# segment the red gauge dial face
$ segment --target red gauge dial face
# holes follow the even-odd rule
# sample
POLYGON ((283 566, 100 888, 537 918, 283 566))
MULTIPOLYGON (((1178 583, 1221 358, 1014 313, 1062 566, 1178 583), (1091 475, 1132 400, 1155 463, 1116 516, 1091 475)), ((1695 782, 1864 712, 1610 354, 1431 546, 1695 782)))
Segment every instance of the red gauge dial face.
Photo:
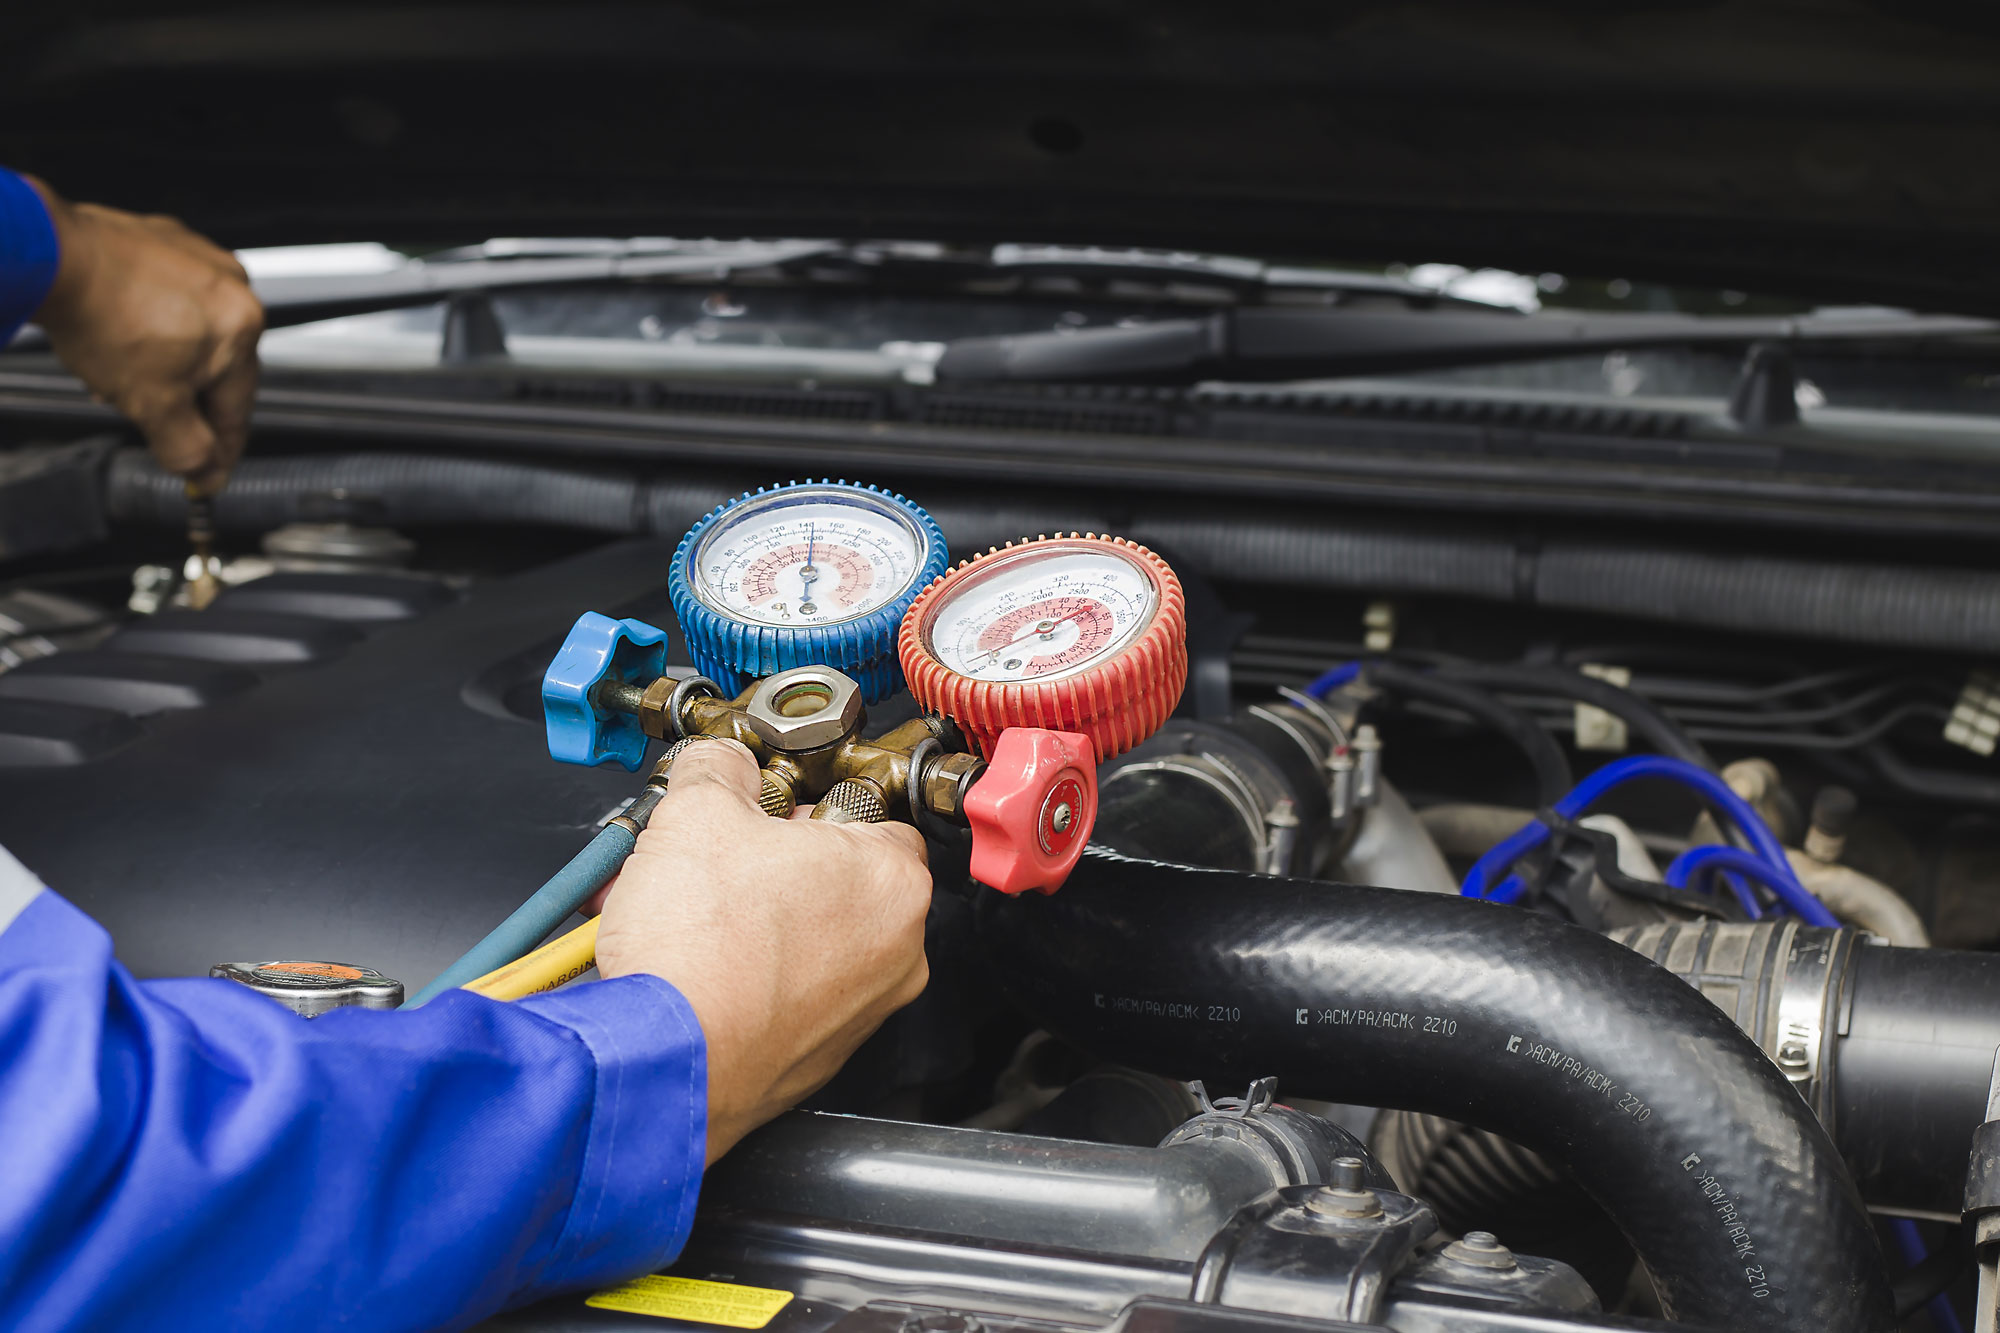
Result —
POLYGON ((939 662, 959 675, 992 682, 1055 681, 1087 669, 1129 645, 1151 620, 1158 606, 1158 591, 1150 572, 1112 547, 1048 545, 1004 555, 953 590, 931 616, 926 637, 939 662))
POLYGON ((1116 612, 1096 598, 1072 596, 1039 601, 1010 611, 988 625, 976 638, 977 648, 988 655, 1000 674, 991 678, 1039 679, 1091 661, 1117 638, 1116 612))

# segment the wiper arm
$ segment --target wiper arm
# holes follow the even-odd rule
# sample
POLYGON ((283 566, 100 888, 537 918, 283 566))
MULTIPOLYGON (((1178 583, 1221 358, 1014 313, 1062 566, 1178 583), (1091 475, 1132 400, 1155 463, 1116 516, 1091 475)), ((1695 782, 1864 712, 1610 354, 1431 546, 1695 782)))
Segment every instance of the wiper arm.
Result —
POLYGON ((1002 244, 984 250, 902 242, 846 242, 812 239, 738 242, 608 241, 501 241, 438 255, 381 273, 262 277, 252 281, 272 328, 339 316, 430 304, 457 294, 663 278, 724 280, 744 270, 780 269, 831 282, 905 283, 930 288, 957 283, 1007 286, 1057 279, 1207 289, 1218 300, 1255 300, 1272 291, 1399 298, 1424 306, 1480 306, 1380 274, 1277 267, 1253 260, 1158 251, 1002 244))
POLYGON ((264 277, 253 281, 253 289, 265 305, 267 327, 295 325, 338 316, 431 304, 456 294, 671 277, 691 278, 711 274, 720 279, 742 269, 777 267, 824 255, 845 253, 847 247, 826 241, 806 240, 697 246, 665 252, 633 251, 546 257, 458 259, 427 263, 419 261, 383 273, 264 277))
POLYGON ((1064 332, 964 338, 948 343, 935 369, 939 381, 1037 381, 1186 383, 1204 379, 1283 380, 1417 370, 1647 347, 1945 339, 2000 333, 2000 321, 1873 311, 1777 317, 1626 313, 1475 313, 1458 310, 1298 309, 1251 308, 1223 310, 1206 316, 1064 332))

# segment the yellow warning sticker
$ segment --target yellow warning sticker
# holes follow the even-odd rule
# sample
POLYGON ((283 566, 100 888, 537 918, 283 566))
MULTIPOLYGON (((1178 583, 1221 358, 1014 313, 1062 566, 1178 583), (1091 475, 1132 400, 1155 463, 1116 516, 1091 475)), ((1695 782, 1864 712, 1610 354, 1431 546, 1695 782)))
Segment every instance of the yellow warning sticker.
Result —
POLYGON ((663 1275, 648 1275, 586 1297, 585 1304, 589 1307, 747 1329, 762 1329, 794 1297, 792 1292, 663 1275))

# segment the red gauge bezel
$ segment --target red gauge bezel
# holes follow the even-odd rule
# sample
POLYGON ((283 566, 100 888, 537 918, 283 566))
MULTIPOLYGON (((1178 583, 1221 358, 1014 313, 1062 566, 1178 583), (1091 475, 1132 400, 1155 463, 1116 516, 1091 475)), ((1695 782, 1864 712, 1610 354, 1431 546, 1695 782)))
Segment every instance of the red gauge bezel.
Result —
POLYGON ((960 563, 925 589, 905 614, 898 633, 898 653, 908 686, 922 708, 953 720, 976 752, 989 759, 1000 733, 1010 727, 1033 727, 1080 733, 1091 738, 1099 762, 1121 754, 1151 736, 1170 715, 1185 687, 1188 673, 1185 596, 1177 577, 1163 559, 1143 546, 1122 538, 1075 532, 1007 543, 960 563), (1109 548, 1139 567, 1153 582, 1156 600, 1152 619, 1131 641, 1101 661, 1068 675, 1045 681, 990 682, 973 679, 944 666, 930 645, 930 627, 938 611, 956 588, 979 576, 983 561, 1036 548, 1109 548))

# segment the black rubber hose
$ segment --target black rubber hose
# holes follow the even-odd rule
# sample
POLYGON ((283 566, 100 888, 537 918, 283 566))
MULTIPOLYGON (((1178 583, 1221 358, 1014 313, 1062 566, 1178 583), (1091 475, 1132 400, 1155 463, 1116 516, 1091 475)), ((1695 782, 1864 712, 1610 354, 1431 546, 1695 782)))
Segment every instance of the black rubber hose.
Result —
POLYGON ((1571 769, 1560 747, 1529 714, 1504 703, 1480 688, 1382 662, 1370 662, 1362 669, 1366 682, 1392 695, 1428 702, 1463 712, 1509 739, 1522 751, 1534 770, 1540 804, 1551 805, 1569 792, 1574 785, 1571 769))
POLYGON ((2000 583, 1989 570, 1800 559, 1704 550, 1558 541, 1529 545, 1508 534, 1470 531, 1463 525, 1425 530, 1333 516, 1296 517, 1266 512, 1144 516, 1130 528, 1133 539, 1173 549, 1219 580, 1370 592, 1461 595, 1497 602, 1638 617, 1670 623, 1909 648, 1981 653, 2000 651, 2000 583))
MULTIPOLYGON (((1552 543, 1528 548, 1503 535, 1468 535, 1462 530, 1422 532, 1335 520, 1289 520, 1263 514, 1142 517, 1129 528, 1134 539, 1174 549, 1215 578, 1289 586, 1468 596, 1494 601, 1649 618, 1674 623, 1979 654, 2000 650, 2000 593, 1989 571, 1821 562, 1668 549, 1552 543)), ((611 474, 580 469, 451 457, 356 455, 281 458, 250 456, 219 503, 218 521, 231 527, 232 498, 246 480, 265 490, 260 505, 327 494, 326 481, 354 492, 408 481, 427 492, 438 519, 380 517, 375 522, 544 522, 618 532, 647 531, 647 513, 659 514, 655 487, 611 474)), ((132 451, 113 460, 106 506, 112 516, 175 524, 177 483, 132 451)), ((245 508, 243 526, 269 526, 327 515, 279 508, 251 521, 245 508)), ((1014 529, 981 524, 981 531, 1053 530, 1061 524, 1040 520, 1014 529)), ((719 490, 694 515, 730 496, 719 490)), ((1102 529, 1101 523, 1072 521, 1067 526, 1102 529)), ((668 503, 676 524, 686 506, 668 503)))
POLYGON ((1536 603, 1547 607, 1602 611, 1763 634, 1794 634, 1834 640, 1964 652, 1987 652, 2000 645, 2000 581, 1988 570, 1825 562, 1759 555, 1564 543, 1550 545, 1539 557, 1534 582, 1536 603))
POLYGON ((1607 938, 1552 918, 1468 899, 1177 867, 1091 852, 1056 896, 981 894, 977 918, 982 946, 1006 993, 1045 1028, 1095 1054, 1162 1075, 1237 1083, 1275 1074, 1288 1094, 1446 1115, 1501 1134, 1558 1162, 1611 1217, 1643 1260, 1673 1318, 1722 1328, 1877 1333, 1895 1327, 1888 1276, 1863 1204, 1832 1142, 1775 1066, 1715 1005, 1669 973, 1607 938))
POLYGON ((1833 1063, 1833 1122, 1836 1140, 1874 1203, 1918 1211, 1955 1212, 1962 1206, 1968 1154, 1974 1133, 1986 1119, 1987 1096, 2000 1036, 2000 954, 1936 949, 1856 947, 1850 963, 1833 1063))
POLYGON ((1885 743, 1877 740, 1862 747, 1862 753, 1881 778, 1902 792, 1926 799, 1981 806, 1990 809, 2000 808, 2000 780, 1980 775, 1913 764, 1901 758, 1885 743))
POLYGON ((1658 753, 1685 760, 1715 771, 1713 757, 1666 713, 1631 690, 1565 666, 1514 664, 1472 664, 1445 668, 1437 674, 1454 681, 1513 693, 1557 697, 1584 703, 1618 717, 1658 753))
MULTIPOLYGON (((678 536, 711 509, 740 492, 718 480, 680 476, 644 480, 633 472, 448 455, 369 453, 247 457, 238 465, 230 485, 215 501, 218 524, 231 531, 264 531, 296 521, 333 521, 413 527, 437 524, 527 524, 573 527, 615 534, 678 536)), ((929 507, 955 549, 969 554, 1034 531, 1104 531, 1114 525, 1105 514, 1074 505, 1031 506, 988 494, 981 503, 946 503, 929 507)), ((133 449, 116 453, 108 469, 106 506, 110 518, 178 528, 185 526, 185 484, 161 470, 144 451, 133 449)))
MULTIPOLYGON (((411 526, 463 523, 522 523, 569 527, 616 534, 637 534, 669 527, 675 532, 732 494, 718 485, 643 482, 630 473, 463 457, 396 454, 341 454, 245 458, 215 502, 216 522, 225 529, 263 531, 294 522, 334 521, 411 526)), ((107 476, 107 512, 114 520, 142 520, 173 527, 185 523, 184 483, 135 450, 114 455, 107 476)))

